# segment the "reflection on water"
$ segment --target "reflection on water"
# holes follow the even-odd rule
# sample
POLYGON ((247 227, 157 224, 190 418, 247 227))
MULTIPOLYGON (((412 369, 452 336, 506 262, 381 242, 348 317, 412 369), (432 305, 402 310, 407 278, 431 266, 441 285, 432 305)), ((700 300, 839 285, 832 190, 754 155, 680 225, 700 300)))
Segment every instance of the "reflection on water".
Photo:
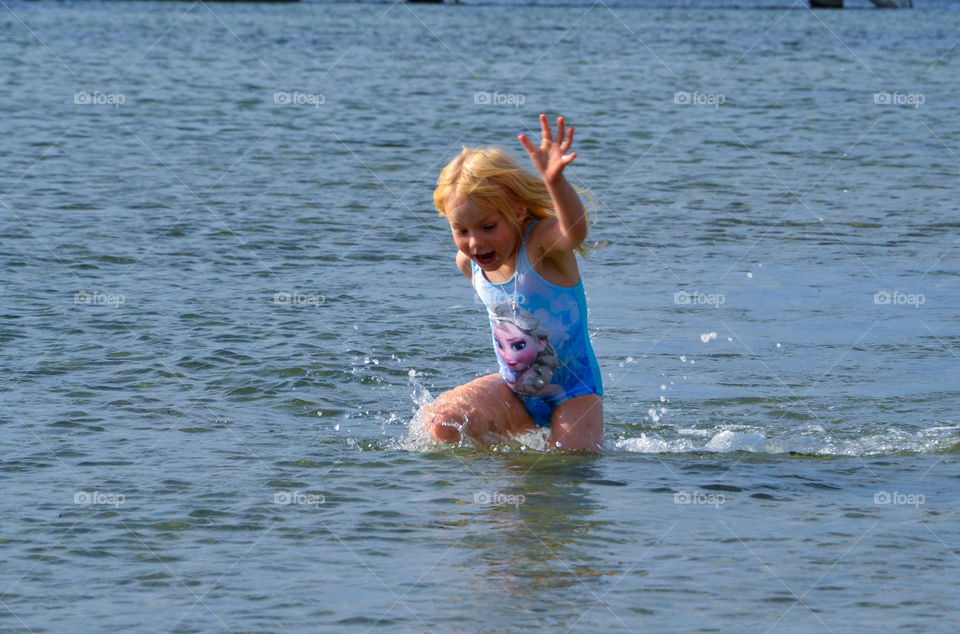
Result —
POLYGON ((477 573, 494 592, 514 597, 536 599, 545 589, 574 590, 582 583, 592 583, 594 577, 612 573, 604 568, 610 563, 589 554, 597 539, 593 532, 605 524, 593 518, 596 512, 603 509, 603 500, 595 495, 584 483, 601 478, 596 465, 600 458, 596 455, 511 455, 502 459, 498 470, 508 478, 509 487, 479 494, 492 500, 480 505, 475 515, 478 525, 473 539, 463 541, 466 547, 477 550, 470 559, 477 563, 477 573))

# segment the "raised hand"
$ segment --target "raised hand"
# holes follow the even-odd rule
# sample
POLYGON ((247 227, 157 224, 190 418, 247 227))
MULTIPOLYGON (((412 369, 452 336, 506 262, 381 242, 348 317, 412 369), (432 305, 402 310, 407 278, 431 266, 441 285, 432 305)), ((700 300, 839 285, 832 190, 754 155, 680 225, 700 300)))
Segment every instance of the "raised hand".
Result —
POLYGON ((527 136, 522 134, 517 137, 528 153, 533 164, 546 183, 551 184, 561 178, 563 169, 578 156, 575 152, 566 154, 572 144, 574 128, 565 129, 563 117, 558 117, 557 122, 558 127, 556 140, 554 140, 546 115, 540 114, 542 137, 539 147, 534 146, 527 136))

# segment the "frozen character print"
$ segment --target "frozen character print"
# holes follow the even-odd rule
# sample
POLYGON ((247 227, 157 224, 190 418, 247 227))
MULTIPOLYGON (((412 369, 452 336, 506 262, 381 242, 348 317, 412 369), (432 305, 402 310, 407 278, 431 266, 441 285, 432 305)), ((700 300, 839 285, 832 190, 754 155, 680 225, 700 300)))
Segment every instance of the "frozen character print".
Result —
POLYGON ((517 393, 528 396, 545 396, 558 387, 549 383, 558 366, 558 356, 549 341, 549 331, 541 325, 540 320, 528 311, 505 302, 495 306, 491 318, 494 323, 493 330, 498 356, 513 375, 505 378, 507 385, 517 393))

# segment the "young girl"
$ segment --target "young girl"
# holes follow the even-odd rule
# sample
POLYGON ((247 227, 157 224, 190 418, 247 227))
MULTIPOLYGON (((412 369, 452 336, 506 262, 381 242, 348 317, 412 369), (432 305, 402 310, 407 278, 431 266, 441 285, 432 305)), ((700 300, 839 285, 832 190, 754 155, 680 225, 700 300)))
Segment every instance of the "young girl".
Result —
POLYGON ((549 429, 549 441, 552 447, 567 449, 597 449, 603 440, 602 377, 588 336, 586 303, 575 255, 586 238, 588 219, 579 197, 563 175, 563 170, 577 155, 569 152, 573 138, 573 128, 565 129, 563 117, 558 118, 556 140, 545 116, 540 114, 542 141, 537 148, 524 134, 518 137, 540 177, 523 170, 503 151, 495 149, 466 149, 442 170, 434 196, 435 207, 448 219, 458 251, 456 260, 459 270, 470 279, 487 309, 501 373, 484 376, 439 396, 436 401, 424 408, 425 428, 437 442, 458 442, 461 433, 482 440, 490 433, 508 437, 540 427, 549 429))

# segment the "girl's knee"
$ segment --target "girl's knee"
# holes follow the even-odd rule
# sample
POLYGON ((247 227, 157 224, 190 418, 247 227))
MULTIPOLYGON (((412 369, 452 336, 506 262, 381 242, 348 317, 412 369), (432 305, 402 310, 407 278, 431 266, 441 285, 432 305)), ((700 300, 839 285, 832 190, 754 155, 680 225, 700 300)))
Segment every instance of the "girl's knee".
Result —
POLYGON ((466 419, 464 413, 451 404, 440 400, 446 395, 442 395, 434 403, 424 406, 423 411, 425 429, 434 441, 446 443, 455 443, 459 441, 461 436, 460 432, 466 419))
POLYGON ((456 443, 460 441, 461 437, 461 433, 457 425, 441 421, 436 421, 428 426, 429 432, 432 439, 437 442, 444 443, 456 443))
POLYGON ((436 442, 457 443, 463 435, 479 439, 489 433, 507 435, 522 431, 533 425, 522 405, 506 386, 498 375, 486 375, 440 395, 435 402, 423 408, 425 429, 436 442))
POLYGON ((597 450, 602 446, 604 425, 602 399, 596 395, 587 395, 572 399, 561 404, 554 412, 551 423, 551 441, 555 447, 562 449, 576 449, 597 450))

